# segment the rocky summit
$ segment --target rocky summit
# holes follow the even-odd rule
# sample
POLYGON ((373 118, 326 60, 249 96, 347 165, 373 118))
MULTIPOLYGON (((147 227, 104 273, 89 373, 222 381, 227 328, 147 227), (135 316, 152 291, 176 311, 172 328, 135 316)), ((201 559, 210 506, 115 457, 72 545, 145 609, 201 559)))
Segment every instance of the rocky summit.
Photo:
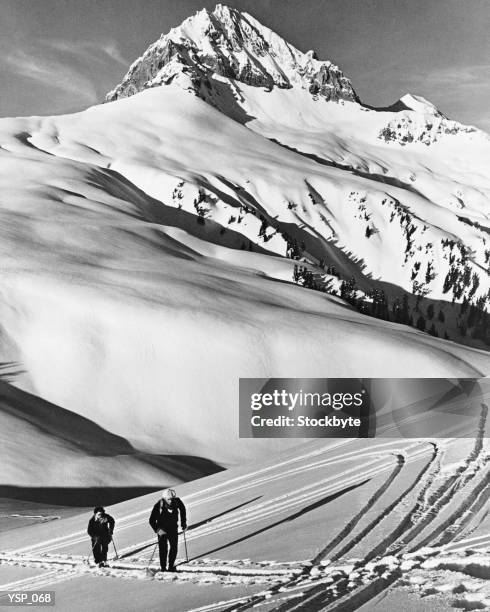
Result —
POLYGON ((225 79, 270 90, 275 87, 285 89, 297 87, 307 90, 311 95, 328 100, 357 100, 357 96, 349 80, 333 62, 317 60, 314 51, 303 53, 249 15, 220 4, 211 13, 204 8, 152 44, 138 60, 133 63, 123 80, 106 98, 111 101, 133 95, 147 88, 179 81, 208 102, 215 88, 225 79))

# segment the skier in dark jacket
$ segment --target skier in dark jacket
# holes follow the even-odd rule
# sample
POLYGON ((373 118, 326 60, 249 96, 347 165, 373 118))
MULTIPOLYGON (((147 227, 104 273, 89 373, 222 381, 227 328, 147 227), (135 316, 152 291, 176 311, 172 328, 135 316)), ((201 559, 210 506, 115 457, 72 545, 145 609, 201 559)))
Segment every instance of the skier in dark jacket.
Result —
POLYGON ((155 505, 152 510, 149 522, 158 537, 161 571, 167 571, 167 550, 169 547, 168 556, 168 571, 173 572, 177 571, 175 567, 175 561, 177 556, 178 544, 178 516, 180 513, 180 523, 183 531, 187 530, 186 509, 182 501, 177 497, 173 489, 165 489, 162 493, 162 497, 155 505))
POLYGON ((94 514, 89 521, 87 531, 92 541, 92 549, 95 563, 102 567, 107 567, 107 558, 108 546, 112 539, 114 529, 115 521, 113 517, 105 513, 105 509, 100 506, 94 507, 94 514))

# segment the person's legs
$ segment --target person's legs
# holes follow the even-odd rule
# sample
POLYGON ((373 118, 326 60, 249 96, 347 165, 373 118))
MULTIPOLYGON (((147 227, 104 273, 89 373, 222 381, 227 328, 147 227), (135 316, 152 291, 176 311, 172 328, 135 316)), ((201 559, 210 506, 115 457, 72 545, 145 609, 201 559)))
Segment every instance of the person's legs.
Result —
POLYGON ((108 543, 107 542, 103 542, 102 544, 101 542, 101 561, 105 563, 107 560, 108 547, 108 543))
POLYGON ((92 549, 95 563, 97 564, 99 563, 103 560, 102 557, 102 549, 100 541, 96 540, 97 539, 92 539, 92 549))
POLYGON ((169 546, 169 569, 174 568, 177 555, 178 547, 178 532, 176 531, 168 534, 169 546))
POLYGON ((162 571, 165 571, 167 567, 167 535, 161 535, 158 540, 159 546, 160 566, 162 571))

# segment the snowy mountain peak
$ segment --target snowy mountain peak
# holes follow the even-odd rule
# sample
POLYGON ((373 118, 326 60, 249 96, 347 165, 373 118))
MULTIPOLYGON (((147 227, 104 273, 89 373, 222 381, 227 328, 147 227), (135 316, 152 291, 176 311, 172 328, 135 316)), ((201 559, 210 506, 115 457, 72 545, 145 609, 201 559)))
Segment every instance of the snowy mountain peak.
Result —
POLYGON ((399 103, 403 104, 408 109, 413 110, 420 113, 434 115, 432 116, 443 118, 447 118, 436 106, 423 97, 408 93, 400 98, 399 103))
POLYGON ((405 145, 417 142, 430 145, 445 136, 452 136, 462 133, 475 133, 480 138, 488 138, 473 126, 467 126, 449 119, 433 104, 423 97, 407 93, 388 109, 395 113, 393 117, 380 131, 379 137, 387 142, 394 141, 400 144, 405 145))
POLYGON ((219 3, 211 13, 204 8, 152 44, 146 51, 130 68, 123 80, 107 97, 108 102, 129 96, 148 88, 172 83, 191 90, 197 95, 209 101, 210 94, 224 82, 239 83, 255 87, 288 89, 295 87, 307 90, 313 96, 327 100, 357 100, 356 94, 350 82, 338 67, 329 61, 318 61, 314 52, 303 53, 249 15, 219 3))

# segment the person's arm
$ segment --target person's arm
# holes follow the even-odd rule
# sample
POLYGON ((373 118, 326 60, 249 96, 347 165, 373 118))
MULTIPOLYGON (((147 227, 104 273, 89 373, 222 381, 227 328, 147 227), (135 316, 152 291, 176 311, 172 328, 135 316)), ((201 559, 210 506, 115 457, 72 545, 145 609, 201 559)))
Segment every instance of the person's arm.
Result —
POLYGON ((157 510, 155 506, 154 506, 151 513, 149 520, 149 523, 155 533, 158 531, 158 527, 157 510))
POLYGON ((155 505, 150 516, 150 517, 149 521, 150 525, 159 538, 167 533, 166 532, 166 531, 160 527, 158 517, 159 514, 158 509, 158 505, 159 504, 155 505))
POLYGON ((87 532, 88 534, 93 540, 98 541, 99 539, 99 533, 96 527, 95 521, 93 517, 92 517, 89 522, 87 532))
POLYGON ((108 526, 108 530, 109 538, 112 539, 113 533, 114 531, 115 521, 113 517, 109 515, 105 515, 107 516, 108 526))
POLYGON ((180 521, 182 530, 186 530, 187 528, 187 520, 186 509, 184 504, 180 498, 178 498, 177 501, 180 514, 180 521))
POLYGON ((112 516, 108 515, 107 515, 109 527, 109 531, 111 536, 113 535, 115 524, 115 520, 112 516))

